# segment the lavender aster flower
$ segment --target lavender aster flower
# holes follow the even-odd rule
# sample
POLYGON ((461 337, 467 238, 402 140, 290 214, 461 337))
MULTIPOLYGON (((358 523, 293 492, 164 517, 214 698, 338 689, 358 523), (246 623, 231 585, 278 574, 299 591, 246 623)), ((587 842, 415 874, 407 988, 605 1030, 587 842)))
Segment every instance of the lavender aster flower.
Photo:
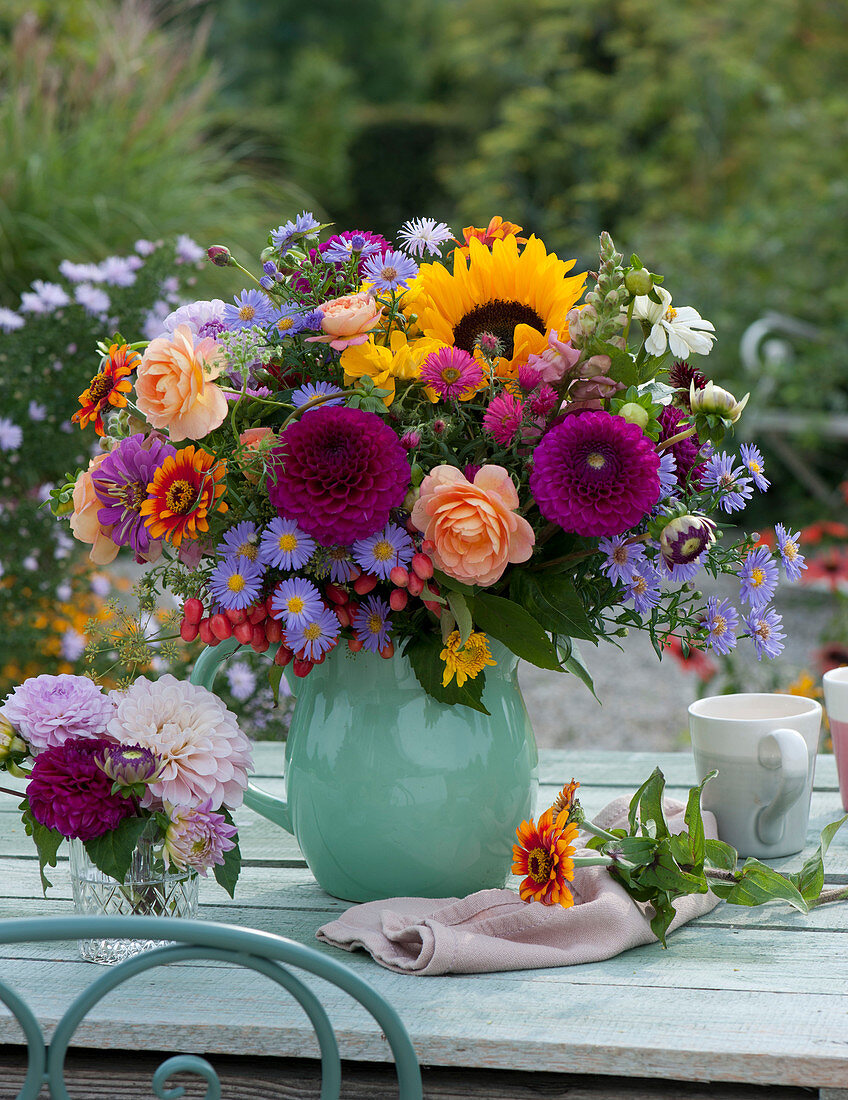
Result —
POLYGON ((779 629, 782 623, 782 617, 772 609, 767 607, 754 607, 744 619, 744 624, 751 637, 758 660, 762 660, 763 656, 774 658, 778 656, 783 649, 782 641, 786 635, 779 629))
POLYGON ((89 263, 75 263, 69 260, 63 260, 59 265, 58 271, 70 282, 75 283, 89 282, 89 283, 102 281, 100 269, 97 264, 89 263))
POLYGON ((660 463, 658 472, 660 481, 660 500, 676 493, 679 487, 677 471, 677 461, 671 449, 660 453, 660 463))
POLYGON ((31 421, 36 422, 40 422, 45 420, 47 415, 47 408, 44 404, 31 400, 28 406, 28 416, 31 421))
POLYGON ((32 291, 22 294, 20 308, 22 312, 30 312, 42 314, 50 313, 69 304, 71 300, 67 293, 60 285, 39 280, 35 280, 32 284, 32 291))
POLYGON ((344 264, 351 260, 351 258, 365 259, 381 251, 380 243, 368 240, 363 234, 355 233, 349 237, 336 236, 330 239, 322 251, 322 256, 325 261, 344 264))
POLYGON ((715 597, 710 597, 707 602, 707 613, 704 625, 708 633, 707 644, 719 654, 726 655, 735 647, 737 642, 736 634, 739 624, 739 618, 737 612, 728 599, 719 599, 715 597))
POLYGON ((776 589, 778 581, 778 568, 768 548, 764 546, 758 546, 747 555, 739 571, 740 587, 740 598, 754 608, 762 607, 770 601, 776 589))
POLYGON ((419 266, 408 256, 399 250, 391 250, 380 257, 375 255, 369 258, 362 267, 362 275, 375 289, 385 291, 393 291, 401 287, 406 287, 417 274, 419 266))
POLYGON ((259 595, 264 574, 263 568, 247 558, 233 555, 218 564, 211 574, 207 583, 208 588, 214 600, 225 609, 244 609, 254 604, 259 595))
POLYGON ((229 689, 234 698, 242 702, 247 701, 255 694, 257 686, 256 677, 253 671, 243 662, 236 662, 229 665, 226 669, 226 673, 229 689))
POLYGON ((400 229, 398 236, 403 246, 414 255, 421 257, 425 251, 432 256, 436 255, 441 256, 441 246, 448 241, 454 239, 452 231, 444 222, 437 222, 432 218, 417 218, 408 220, 400 229))
POLYGON ((708 551, 704 550, 695 558, 686 562, 677 562, 669 561, 661 554, 658 559, 658 564, 661 576, 676 584, 690 582, 697 576, 704 564, 708 551))
POLYGON ((365 649, 376 653, 383 649, 388 642, 391 632, 390 607, 386 601, 372 594, 363 602, 354 614, 352 624, 365 649))
POLYGON ((316 309, 303 314, 302 319, 302 331, 320 331, 323 318, 323 313, 320 309, 316 309))
POLYGON ((625 600, 633 600, 635 611, 640 614, 645 614, 658 603, 660 596, 660 575, 654 564, 646 559, 636 565, 626 583, 626 589, 625 600))
POLYGON ((719 496, 718 505, 727 513, 743 509, 746 503, 753 495, 751 479, 743 475, 744 466, 734 467, 733 457, 727 453, 722 452, 712 455, 705 465, 702 476, 702 486, 714 488, 719 496))
POLYGON ((408 533, 393 523, 389 523, 382 531, 353 543, 352 552, 355 560, 363 569, 384 579, 388 578, 392 568, 398 565, 406 566, 411 562, 414 552, 414 546, 408 533))
POLYGON ((629 582, 634 570, 644 560, 645 554, 644 542, 629 542, 624 537, 600 538, 597 549, 607 557, 601 565, 602 570, 614 584, 629 582))
POLYGON ((344 404, 344 399, 331 398, 330 395, 343 393, 340 388, 330 383, 320 382, 304 384, 291 393, 291 402, 296 408, 300 408, 316 398, 322 396, 326 396, 330 399, 325 401, 319 406, 315 406, 307 411, 311 412, 315 408, 327 406, 336 406, 344 404))
POLYGON ((743 464, 751 476, 756 487, 763 492, 769 488, 770 482, 764 477, 764 462, 762 454, 755 445, 742 444, 740 450, 743 464))
POLYGON ((280 517, 275 519, 265 528, 260 539, 258 560, 267 566, 289 570, 301 569, 316 550, 316 542, 300 529, 296 521, 280 517))
POLYGON ((0 417, 0 451, 14 451, 20 448, 23 440, 23 432, 21 428, 6 417, 0 417))
POLYGON ((234 297, 233 304, 226 304, 224 308, 224 321, 229 329, 233 331, 250 329, 256 326, 264 327, 271 323, 273 314, 273 308, 268 298, 257 289, 243 289, 240 294, 234 297))
POLYGON ((216 551, 217 556, 229 557, 233 556, 245 558, 253 562, 259 561, 258 548, 259 538, 256 525, 249 521, 243 521, 234 527, 228 530, 222 538, 216 551))
POLYGON ((311 213, 305 210, 293 220, 289 220, 271 233, 272 243, 281 253, 285 253, 292 245, 297 240, 315 235, 320 228, 320 224, 311 213))
POLYGON ((194 264, 198 263, 205 257, 206 253, 192 238, 185 234, 180 234, 175 243, 176 258, 178 263, 189 264, 194 264))
POLYGON ((798 545, 799 533, 789 533, 782 524, 775 524, 775 533, 779 553, 783 564, 787 579, 792 582, 799 580, 802 572, 807 568, 804 556, 799 552, 798 545))
POLYGON ((311 661, 315 661, 334 646, 340 633, 340 626, 338 618, 333 612, 323 607, 319 613, 295 626, 287 627, 286 634, 288 645, 296 653, 311 661))
POLYGON ((97 317, 101 317, 107 313, 111 304, 108 294, 100 288, 88 283, 81 283, 75 287, 74 298, 89 313, 97 317))
POLYGON ((289 337, 295 335, 303 330, 305 316, 299 308, 293 305, 285 304, 272 311, 271 320, 271 332, 282 337, 289 337))
POLYGON ((0 331, 7 333, 14 331, 24 326, 25 320, 13 311, 4 307, 0 307, 0 331))
POLYGON ((139 267, 143 266, 143 261, 137 256, 122 257, 118 256, 111 256, 102 261, 98 266, 100 281, 114 286, 127 287, 134 285, 137 277, 136 272, 139 267))
POLYGON ((284 620, 287 630, 302 627, 304 623, 316 619, 325 608, 318 589, 304 577, 294 576, 278 584, 272 596, 271 609, 272 617, 284 620))
POLYGON ((342 546, 332 546, 321 549, 322 568, 329 576, 331 581, 338 583, 346 583, 354 578, 356 570, 349 548, 342 546))
POLYGON ((212 800, 208 799, 196 807, 166 807, 169 813, 170 821, 164 837, 163 857, 166 867, 173 863, 179 869, 189 868, 206 876, 210 867, 224 864, 224 854, 235 847, 236 827, 228 823, 222 814, 212 811, 212 800))
POLYGON ((84 737, 99 738, 106 732, 107 723, 115 714, 115 704, 87 677, 65 674, 53 675, 43 674, 25 681, 7 696, 2 708, 3 716, 15 726, 34 752, 60 745, 68 739, 84 737))
POLYGON ((150 553, 151 543, 150 529, 146 526, 140 513, 141 506, 147 500, 147 486, 153 479, 154 473, 167 457, 176 455, 176 449, 163 441, 140 433, 123 439, 116 449, 108 454, 92 476, 92 485, 102 507, 98 512, 98 520, 102 526, 114 526, 110 536, 117 545, 130 545, 139 557, 145 557, 150 553))

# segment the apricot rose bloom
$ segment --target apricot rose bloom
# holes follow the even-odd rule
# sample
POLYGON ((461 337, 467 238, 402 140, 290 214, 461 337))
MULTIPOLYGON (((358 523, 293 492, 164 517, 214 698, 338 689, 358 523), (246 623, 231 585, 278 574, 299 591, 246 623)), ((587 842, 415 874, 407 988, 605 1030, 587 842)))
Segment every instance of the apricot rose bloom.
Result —
POLYGON ((208 337, 196 342, 189 325, 179 325, 171 337, 165 336, 154 339, 148 346, 139 365, 136 384, 136 405, 152 427, 167 430, 173 443, 190 438, 198 441, 219 426, 227 416, 228 406, 224 393, 214 382, 224 368, 224 360, 214 339, 208 337))
POLYGON ((508 472, 499 465, 483 465, 470 482, 456 467, 441 465, 434 468, 423 480, 419 497, 412 510, 412 521, 434 545, 433 558, 435 565, 448 575, 461 582, 487 587, 501 577, 508 564, 524 562, 530 558, 535 540, 532 528, 524 518, 516 514, 519 498, 508 472))
POLYGON ((91 461, 88 469, 77 477, 73 492, 73 512, 70 523, 72 532, 78 541, 91 544, 90 560, 99 565, 104 565, 113 561, 117 554, 119 548, 110 537, 111 527, 104 528, 99 524, 98 513, 103 506, 96 494, 93 486, 92 475, 108 456, 106 453, 99 453, 91 461))
POLYGON ((323 314, 321 324, 324 335, 320 336, 307 337, 305 342, 316 342, 329 343, 331 347, 338 351, 364 343, 368 340, 369 334, 381 320, 382 308, 372 295, 365 290, 355 293, 324 302, 318 307, 323 314))
POLYGON ((277 435, 273 428, 267 427, 253 427, 241 432, 239 436, 239 442, 243 449, 237 454, 236 461, 246 480, 254 485, 258 484, 265 468, 265 461, 268 457, 271 449, 277 441, 277 435))

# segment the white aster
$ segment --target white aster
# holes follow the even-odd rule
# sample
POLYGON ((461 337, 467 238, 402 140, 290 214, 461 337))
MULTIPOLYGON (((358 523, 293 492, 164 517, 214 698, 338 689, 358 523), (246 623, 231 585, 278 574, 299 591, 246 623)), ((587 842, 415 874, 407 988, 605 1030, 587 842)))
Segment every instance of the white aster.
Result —
POLYGON ((453 238, 453 232, 444 222, 438 222, 432 218, 419 218, 406 221, 397 234, 403 246, 414 255, 423 256, 425 251, 430 255, 441 255, 441 245, 453 238))
POLYGON ((671 306, 672 296, 665 288, 656 285, 655 290, 661 301, 657 303, 647 296, 635 297, 633 313, 635 319, 649 323, 652 327, 645 344, 646 351, 655 357, 665 353, 667 345, 676 357, 685 359, 690 353, 708 355, 715 337, 713 323, 701 318, 698 312, 692 307, 675 308, 671 306))

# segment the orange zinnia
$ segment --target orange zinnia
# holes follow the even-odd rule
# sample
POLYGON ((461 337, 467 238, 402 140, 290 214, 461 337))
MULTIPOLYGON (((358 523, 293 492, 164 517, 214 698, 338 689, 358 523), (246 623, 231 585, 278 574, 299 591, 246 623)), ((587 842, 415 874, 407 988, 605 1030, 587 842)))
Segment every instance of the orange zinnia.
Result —
POLYGON ((568 811, 561 812, 554 821, 552 808, 541 814, 537 825, 533 820, 523 822, 516 831, 520 843, 513 846, 513 873, 526 876, 519 886, 520 898, 525 901, 537 901, 569 907, 573 905, 573 897, 565 882, 574 878, 574 864, 571 857, 575 850, 578 833, 577 823, 568 822, 568 811))
POLYGON ((563 812, 570 815, 576 800, 576 792, 580 785, 579 781, 573 778, 572 780, 564 786, 551 807, 552 812, 558 816, 563 812))
POLYGON ((517 236, 523 228, 519 225, 506 221, 499 216, 493 216, 485 229, 471 226, 463 228, 464 245, 455 250, 467 255, 469 250, 469 243, 472 238, 478 239, 486 247, 491 249, 494 240, 504 239, 509 236, 515 236, 518 242, 522 244, 526 243, 526 239, 517 236))
POLYGON ((103 362, 100 372, 93 377, 85 391, 78 398, 81 407, 71 418, 73 422, 78 422, 83 430, 92 421, 97 435, 104 436, 102 413, 110 405, 117 408, 126 407, 128 399, 125 395, 131 391, 132 385, 127 376, 135 370, 141 360, 141 356, 126 345, 111 344, 108 356, 103 362))
POLYGON ((154 539, 166 539, 178 548, 183 538, 196 539, 200 533, 208 531, 207 515, 211 512, 226 512, 229 506, 220 498, 225 492, 226 464, 200 448, 190 445, 178 451, 175 456, 168 456, 154 474, 153 481, 147 485, 148 499, 141 505, 140 512, 154 539))

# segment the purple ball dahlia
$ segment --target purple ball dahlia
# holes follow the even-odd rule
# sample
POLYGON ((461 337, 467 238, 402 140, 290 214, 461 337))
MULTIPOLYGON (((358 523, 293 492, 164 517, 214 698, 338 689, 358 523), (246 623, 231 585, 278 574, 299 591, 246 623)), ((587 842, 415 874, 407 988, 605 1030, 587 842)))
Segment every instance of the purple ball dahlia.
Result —
POLYGON ((659 456, 654 446, 639 427, 605 411, 591 411, 567 417, 545 434, 534 451, 530 488, 543 516, 568 531, 583 536, 614 536, 632 528, 651 510, 660 495, 659 456))
POLYGON ((39 754, 34 763, 27 789, 27 796, 32 814, 40 824, 58 831, 65 837, 89 840, 115 829, 123 819, 137 814, 134 802, 118 794, 112 794, 112 781, 98 764, 98 759, 114 744, 104 739, 73 738, 39 754))
POLYGON ((69 674, 43 674, 26 680, 12 691, 3 704, 2 713, 28 743, 33 754, 59 745, 69 738, 89 737, 98 738, 104 734, 108 723, 115 713, 115 704, 90 678, 69 674))
POLYGON ((99 501, 103 506, 98 512, 98 520, 102 526, 112 526, 111 538, 118 545, 131 545, 137 556, 144 558, 149 554, 151 541, 149 530, 140 514, 140 509, 148 495, 147 487, 155 472, 167 456, 176 456, 176 449, 162 440, 139 433, 124 439, 104 460, 92 476, 92 484, 99 501))
MULTIPOLYGON (((701 477, 705 464, 697 462, 701 444, 696 433, 672 445, 670 449, 676 460, 677 481, 681 488, 689 487, 698 491, 701 487, 701 477)), ((688 419, 686 413, 671 405, 666 405, 658 417, 661 428, 660 442, 673 437, 687 427, 688 419), (685 419, 687 423, 682 423, 685 419)))
POLYGON ((407 492, 411 474, 407 453, 396 435, 377 414, 356 409, 318 407, 285 430, 278 447, 271 452, 271 471, 268 482, 269 499, 280 515, 296 521, 304 531, 326 546, 335 544, 348 545, 383 528, 388 522, 390 511, 401 504, 407 492))

